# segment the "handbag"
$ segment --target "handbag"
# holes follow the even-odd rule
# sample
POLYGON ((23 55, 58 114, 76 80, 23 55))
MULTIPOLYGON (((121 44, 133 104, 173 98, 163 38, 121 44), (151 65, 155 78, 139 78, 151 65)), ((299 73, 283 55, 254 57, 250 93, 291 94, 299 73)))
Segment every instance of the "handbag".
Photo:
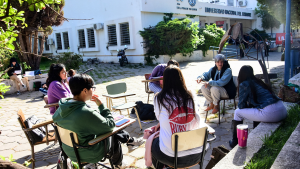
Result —
POLYGON ((206 169, 210 169, 214 167, 218 162, 228 154, 230 150, 229 150, 223 145, 213 148, 211 156, 211 160, 209 162, 206 167, 206 169))
POLYGON ((278 97, 282 99, 283 101, 288 102, 296 103, 300 102, 300 95, 293 90, 288 86, 284 85, 283 87, 282 85, 278 94, 278 97))
MULTIPOLYGON (((33 144, 36 144, 34 143, 39 142, 43 140, 43 138, 47 135, 45 134, 46 132, 45 127, 42 126, 42 127, 37 128, 30 131, 28 131, 28 135, 33 144)), ((26 128, 32 128, 32 126, 41 122, 41 120, 40 120, 34 115, 25 120, 25 124, 26 128)))

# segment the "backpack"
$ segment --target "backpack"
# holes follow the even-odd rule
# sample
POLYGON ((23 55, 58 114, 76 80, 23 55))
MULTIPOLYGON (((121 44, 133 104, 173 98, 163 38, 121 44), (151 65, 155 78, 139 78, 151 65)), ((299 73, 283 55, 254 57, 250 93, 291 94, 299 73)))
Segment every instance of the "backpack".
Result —
MULTIPOLYGON (((136 104, 136 109, 137 109, 140 120, 156 120, 156 117, 154 111, 154 106, 151 104, 145 104, 141 101, 137 101, 136 104)), ((135 112, 134 107, 131 111, 131 114, 135 114, 135 112)))
MULTIPOLYGON (((28 134, 30 139, 33 143, 34 145, 37 142, 39 142, 43 140, 43 139, 46 135, 46 131, 44 127, 43 126, 38 128, 37 128, 30 131, 28 131, 28 134)), ((41 123, 41 120, 40 120, 34 115, 25 120, 25 124, 26 128, 32 128, 32 126, 36 124, 41 123)))

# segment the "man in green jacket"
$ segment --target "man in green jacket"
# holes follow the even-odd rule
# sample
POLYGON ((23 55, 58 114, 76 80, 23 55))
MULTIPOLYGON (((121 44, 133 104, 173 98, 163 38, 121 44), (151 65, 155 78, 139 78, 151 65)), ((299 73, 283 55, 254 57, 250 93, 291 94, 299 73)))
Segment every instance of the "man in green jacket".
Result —
MULTIPOLYGON (((93 94, 95 90, 94 83, 93 79, 89 75, 83 74, 79 74, 70 79, 69 85, 74 98, 62 98, 59 102, 59 107, 53 116, 53 121, 58 125, 66 129, 70 130, 78 134, 78 140, 80 145, 87 146, 89 141, 95 138, 100 135, 102 135, 111 131, 114 129, 115 125, 114 119, 109 109, 105 108, 101 101, 99 100, 98 96, 93 94), (89 100, 94 101, 97 105, 99 109, 94 109, 87 106, 86 101, 89 100)), ((122 151, 120 143, 127 143, 128 148, 131 149, 134 147, 140 146, 144 141, 140 139, 130 137, 129 133, 123 130, 114 135, 114 155, 112 161, 114 165, 121 165, 123 157, 122 151)), ((104 156, 104 150, 105 146, 103 141, 87 149, 79 149, 79 153, 81 161, 91 163, 96 163, 101 160, 104 156)), ((75 153, 73 148, 63 144, 62 147, 64 151, 67 155, 72 161, 77 161, 76 158, 75 153)))

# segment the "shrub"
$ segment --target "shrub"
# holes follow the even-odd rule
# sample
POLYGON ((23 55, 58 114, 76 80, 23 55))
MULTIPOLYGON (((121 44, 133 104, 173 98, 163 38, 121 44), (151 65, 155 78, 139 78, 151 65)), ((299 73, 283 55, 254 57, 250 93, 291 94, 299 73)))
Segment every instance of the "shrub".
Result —
POLYGON ((63 54, 56 57, 56 63, 61 63, 65 65, 66 69, 66 70, 75 69, 75 70, 80 68, 79 67, 82 63, 83 57, 82 59, 82 55, 71 52, 67 52, 63 53, 63 54))
POLYGON ((147 50, 145 57, 147 64, 153 64, 153 59, 149 56, 156 56, 157 59, 161 55, 168 55, 171 57, 178 53, 182 53, 184 56, 191 55, 194 50, 201 41, 198 35, 198 22, 193 23, 189 26, 192 20, 186 19, 177 19, 171 20, 170 18, 164 17, 164 21, 159 22, 156 26, 152 27, 144 28, 144 30, 139 32, 142 37, 143 37, 145 45, 144 46, 147 50))
POLYGON ((270 37, 266 32, 265 30, 259 30, 255 28, 255 29, 250 32, 250 34, 256 38, 256 39, 260 41, 264 41, 266 39, 264 38, 270 39, 270 37))
MULTIPOLYGON (((199 39, 200 37, 201 41, 204 41, 204 43, 200 43, 197 48, 198 50, 202 50, 204 58, 210 46, 219 46, 219 44, 222 38, 225 33, 225 31, 221 28, 217 27, 216 24, 212 24, 214 25, 206 25, 206 27, 199 30, 199 39)), ((224 47, 226 47, 227 43, 226 43, 224 47)))

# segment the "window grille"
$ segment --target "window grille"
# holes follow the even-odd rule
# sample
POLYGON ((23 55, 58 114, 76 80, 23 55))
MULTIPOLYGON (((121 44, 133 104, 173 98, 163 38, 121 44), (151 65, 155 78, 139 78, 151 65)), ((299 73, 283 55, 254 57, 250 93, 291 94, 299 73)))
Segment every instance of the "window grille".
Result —
POLYGON ((63 32, 63 37, 64 45, 64 49, 68 49, 70 47, 69 44, 68 32, 63 32))
POLYGON ((130 40, 129 27, 129 23, 122 23, 121 25, 120 23, 120 27, 121 41, 121 45, 130 45, 130 40))
POLYGON ((46 52, 47 51, 49 51, 49 46, 47 42, 48 37, 45 37, 45 42, 44 43, 46 52))
POLYGON ((60 33, 56 33, 57 49, 60 50, 62 50, 62 45, 61 38, 61 34, 60 33))
POLYGON ((85 37, 84 30, 78 30, 79 40, 79 47, 82 48, 86 48, 85 37))
POLYGON ((88 40, 88 44, 89 48, 91 48, 95 47, 95 40, 94 29, 90 28, 88 30, 87 28, 88 40))
POLYGON ((109 45, 110 46, 116 46, 117 44, 116 28, 116 25, 109 25, 108 28, 108 33, 109 43, 108 41, 109 45))

